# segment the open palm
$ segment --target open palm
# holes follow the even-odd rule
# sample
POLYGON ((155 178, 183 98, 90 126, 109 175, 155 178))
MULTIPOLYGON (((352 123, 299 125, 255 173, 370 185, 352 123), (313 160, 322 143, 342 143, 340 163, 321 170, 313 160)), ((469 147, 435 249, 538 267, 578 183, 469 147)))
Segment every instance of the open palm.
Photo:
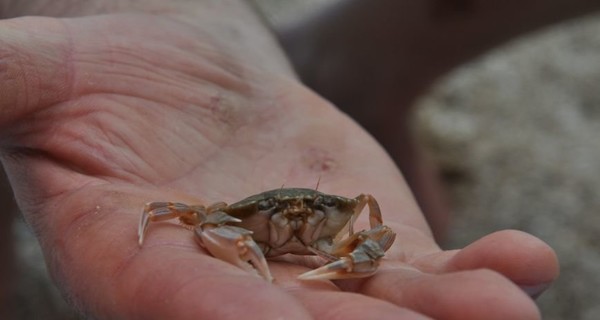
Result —
MULTIPOLYGON (((306 318, 421 318, 420 314, 443 319, 530 319, 538 316, 533 302, 516 286, 536 288, 551 282, 557 273, 554 253, 537 239, 518 232, 501 232, 487 237, 462 250, 443 252, 437 247, 400 174, 382 149, 352 121, 298 83, 280 55, 269 53, 271 43, 256 46, 239 30, 225 30, 219 26, 204 28, 170 18, 142 15, 110 15, 72 19, 22 18, 3 22, 0 26, 0 122, 2 126, 2 159, 20 206, 39 238, 54 278, 74 304, 100 318, 178 319, 211 318, 301 319, 306 318), (308 267, 283 261, 269 262, 277 283, 271 285, 257 276, 209 256, 195 244, 191 233, 175 224, 153 224, 143 247, 137 245, 136 228, 145 201, 179 201, 189 203, 235 202, 247 196, 278 187, 314 187, 320 178, 320 191, 352 197, 364 192, 374 194, 382 208, 384 222, 399 234, 377 274, 369 279, 336 282, 295 280, 308 267)), ((361 219, 358 226, 366 226, 366 219, 361 219)))

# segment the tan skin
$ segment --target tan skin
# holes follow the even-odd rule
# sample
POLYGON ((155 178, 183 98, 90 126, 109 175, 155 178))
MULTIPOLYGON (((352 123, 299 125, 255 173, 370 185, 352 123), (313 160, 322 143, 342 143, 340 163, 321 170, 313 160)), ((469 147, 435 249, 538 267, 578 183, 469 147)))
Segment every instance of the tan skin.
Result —
MULTIPOLYGON (((225 319, 229 318, 342 319, 427 319, 539 319, 534 302, 518 287, 547 285, 558 275, 556 256, 546 244, 527 234, 509 230, 492 234, 459 251, 440 251, 398 170, 383 150, 370 136, 333 106, 299 84, 270 35, 246 6, 232 0, 194 10, 187 7, 161 8, 151 13, 92 16, 77 19, 23 18, 0 21, 0 120, 3 161, 20 207, 39 238, 55 281, 80 311, 106 319, 225 319), (158 200, 210 203, 217 201, 233 202, 253 194, 281 186, 314 187, 320 176, 320 191, 352 197, 365 191, 376 196, 387 224, 399 234, 379 272, 369 279, 334 282, 301 282, 295 276, 310 269, 300 264, 274 260, 270 265, 277 282, 273 284, 208 255, 195 244, 191 233, 174 224, 154 225, 142 249, 137 245, 136 228, 143 203, 158 200)), ((367 226, 365 214, 357 229, 367 226)))

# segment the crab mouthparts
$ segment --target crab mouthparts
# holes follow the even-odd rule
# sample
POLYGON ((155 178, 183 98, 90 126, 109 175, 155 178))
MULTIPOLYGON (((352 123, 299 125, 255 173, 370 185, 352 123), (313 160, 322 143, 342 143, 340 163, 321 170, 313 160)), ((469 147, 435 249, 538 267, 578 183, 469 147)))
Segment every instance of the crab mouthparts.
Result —
POLYGON ((283 213, 284 217, 288 220, 288 224, 293 230, 297 230, 301 228, 305 223, 308 217, 314 214, 312 210, 305 207, 298 206, 300 207, 291 207, 286 209, 283 213))

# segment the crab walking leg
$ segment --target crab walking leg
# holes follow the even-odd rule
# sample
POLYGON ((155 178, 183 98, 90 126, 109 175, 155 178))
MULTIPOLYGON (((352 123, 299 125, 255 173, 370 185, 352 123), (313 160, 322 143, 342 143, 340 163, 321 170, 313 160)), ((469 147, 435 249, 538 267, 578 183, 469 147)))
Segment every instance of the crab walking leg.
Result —
MULTIPOLYGON (((348 226, 346 226, 336 235, 334 239, 334 243, 340 242, 346 235, 346 230, 348 230, 348 236, 352 237, 355 233, 354 232, 354 224, 358 217, 363 211, 364 207, 368 205, 369 211, 369 221, 371 229, 373 229, 383 224, 382 214, 379 206, 377 202, 373 196, 369 194, 362 194, 353 199, 357 201, 357 206, 355 207, 351 218, 348 223, 348 226)), ((386 252, 389 247, 385 248, 386 252)))
POLYGON ((150 202, 145 205, 141 217, 138 229, 138 242, 140 246, 142 245, 150 222, 162 221, 177 218, 179 218, 181 222, 187 225, 195 225, 200 223, 200 219, 206 215, 206 209, 202 206, 190 206, 182 203, 166 202, 150 202))
POLYGON ((356 207, 362 211, 365 205, 368 205, 369 209, 369 216, 370 228, 374 228, 383 224, 383 221, 381 211, 379 205, 373 196, 369 194, 362 194, 355 198, 358 202, 363 204, 356 207))
POLYGON ((372 229, 356 233, 338 244, 335 244, 331 254, 339 257, 339 259, 314 270, 302 274, 297 278, 305 280, 329 279, 327 280, 367 277, 375 273, 379 265, 379 261, 384 255, 386 250, 389 249, 395 238, 395 233, 388 227, 384 225, 379 225, 372 229))
POLYGON ((369 219, 371 228, 374 228, 383 224, 383 220, 381 212, 379 205, 373 196, 369 195, 367 195, 367 201, 369 208, 369 219))
POLYGON ((227 225, 216 226, 212 225, 209 226, 196 228, 195 232, 201 245, 211 253, 214 257, 230 263, 248 271, 257 272, 267 281, 272 282, 273 278, 268 267, 265 257, 261 249, 251 237, 252 232, 243 228, 227 225))
POLYGON ((169 202, 152 202, 146 204, 142 213, 138 230, 139 244, 142 245, 150 222, 167 220, 177 218, 184 224, 192 227, 201 245, 209 251, 214 257, 228 262, 247 270, 259 273, 262 277, 271 282, 273 280, 263 253, 260 248, 251 237, 252 232, 243 228, 227 225, 227 223, 242 221, 219 210, 226 207, 226 203, 216 203, 207 208, 203 206, 169 202))

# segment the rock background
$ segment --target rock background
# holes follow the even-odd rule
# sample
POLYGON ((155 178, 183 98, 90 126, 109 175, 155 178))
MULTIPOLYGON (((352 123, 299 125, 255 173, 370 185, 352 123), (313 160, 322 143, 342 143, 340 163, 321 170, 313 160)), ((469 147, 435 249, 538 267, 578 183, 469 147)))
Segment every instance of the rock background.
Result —
MULTIPOLYGON (((514 41, 456 70, 443 79, 420 101, 414 119, 414 127, 423 143, 439 164, 453 204, 453 216, 446 248, 457 248, 493 231, 507 228, 520 229, 540 237, 558 251, 563 273, 556 284, 538 300, 544 319, 597 319, 600 309, 600 201, 600 15, 561 24, 514 41)), ((76 315, 66 306, 48 279, 39 247, 27 228, 19 220, 13 228, 17 256, 15 262, 18 273, 17 297, 13 304, 22 306, 12 315, 16 319, 77 319, 76 315)), ((276 24, 285 23, 302 16, 328 0, 255 0, 264 9, 266 18, 276 24)))
POLYGON ((454 205, 454 215, 447 247, 460 247, 488 233, 505 228, 519 229, 535 235, 549 243, 558 253, 561 264, 561 276, 554 286, 538 300, 545 319, 597 319, 600 312, 600 216, 600 94, 600 14, 555 26, 517 40, 457 70, 442 80, 419 104, 415 117, 414 128, 440 165, 454 205))

